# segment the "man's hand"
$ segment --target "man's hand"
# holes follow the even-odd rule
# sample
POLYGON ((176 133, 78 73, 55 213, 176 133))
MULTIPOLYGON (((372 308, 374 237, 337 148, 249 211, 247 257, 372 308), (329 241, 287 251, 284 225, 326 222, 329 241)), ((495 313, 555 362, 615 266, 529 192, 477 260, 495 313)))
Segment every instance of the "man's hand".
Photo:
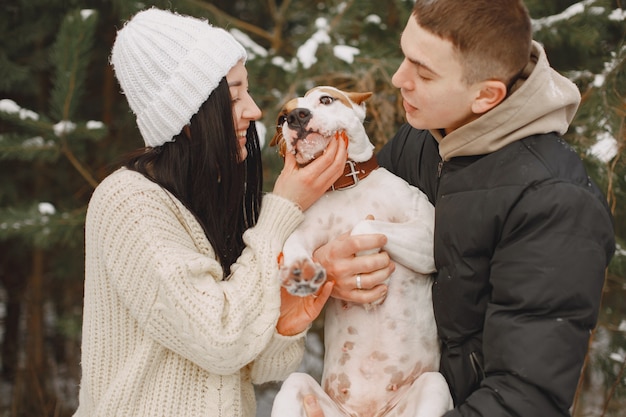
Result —
POLYGON ((313 253, 313 258, 325 268, 329 279, 335 283, 332 294, 334 298, 362 304, 381 300, 386 296, 387 290, 386 280, 395 269, 395 265, 390 259, 387 253, 380 250, 387 242, 386 236, 381 234, 352 235, 345 233, 332 240, 319 248, 313 253), (369 254, 357 255, 364 252, 369 254))

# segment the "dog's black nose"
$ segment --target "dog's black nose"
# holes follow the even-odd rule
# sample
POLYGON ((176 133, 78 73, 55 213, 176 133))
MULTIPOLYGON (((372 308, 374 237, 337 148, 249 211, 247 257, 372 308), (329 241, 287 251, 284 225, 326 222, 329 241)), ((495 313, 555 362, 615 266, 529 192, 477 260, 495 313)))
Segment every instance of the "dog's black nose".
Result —
POLYGON ((305 127, 312 116, 310 110, 303 108, 296 108, 290 112, 287 116, 287 122, 290 129, 297 130, 305 127))

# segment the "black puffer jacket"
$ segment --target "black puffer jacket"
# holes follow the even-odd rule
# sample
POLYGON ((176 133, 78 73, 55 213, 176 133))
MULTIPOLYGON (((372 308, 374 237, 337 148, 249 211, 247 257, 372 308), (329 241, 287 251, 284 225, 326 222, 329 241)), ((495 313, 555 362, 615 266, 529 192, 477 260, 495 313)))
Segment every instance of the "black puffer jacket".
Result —
POLYGON ((433 292, 434 309, 442 345, 441 371, 449 382, 457 408, 446 416, 505 416, 546 417, 567 415, 573 398, 591 330, 596 324, 605 269, 614 251, 613 224, 605 199, 588 177, 577 154, 555 134, 538 135, 519 140, 485 156, 460 156, 441 163, 438 143, 428 131, 417 130, 405 125, 377 156, 380 164, 424 191, 436 208, 434 251, 437 271, 433 292))
POLYGON ((507 98, 488 112, 445 135, 439 130, 422 131, 406 126, 378 154, 380 164, 425 191, 436 208, 434 250, 437 274, 433 292, 435 315, 442 344, 441 371, 449 382, 456 407, 445 416, 523 417, 552 417, 568 415, 586 351, 590 332, 596 323, 605 268, 610 260, 615 246, 612 219, 604 197, 588 177, 578 156, 561 138, 575 114, 581 96, 577 87, 550 67, 541 45, 534 43, 530 60, 507 98))

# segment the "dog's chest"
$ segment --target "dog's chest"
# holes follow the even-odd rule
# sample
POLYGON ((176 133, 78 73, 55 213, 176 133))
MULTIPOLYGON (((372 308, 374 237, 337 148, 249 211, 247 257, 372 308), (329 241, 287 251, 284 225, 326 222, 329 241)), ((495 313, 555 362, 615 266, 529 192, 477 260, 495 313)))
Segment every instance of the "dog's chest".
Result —
MULTIPOLYGON (((297 241, 299 246, 308 251, 304 253, 296 253, 291 250, 285 250, 285 257, 306 256, 318 247, 341 234, 352 230, 356 223, 366 219, 367 215, 373 215, 378 220, 400 223, 407 221, 406 204, 412 203, 404 200, 411 198, 407 193, 406 183, 383 168, 378 168, 367 177, 359 182, 357 186, 349 189, 328 192, 306 211, 304 220, 289 240, 297 241)), ((285 246, 291 249, 288 241, 285 246)))

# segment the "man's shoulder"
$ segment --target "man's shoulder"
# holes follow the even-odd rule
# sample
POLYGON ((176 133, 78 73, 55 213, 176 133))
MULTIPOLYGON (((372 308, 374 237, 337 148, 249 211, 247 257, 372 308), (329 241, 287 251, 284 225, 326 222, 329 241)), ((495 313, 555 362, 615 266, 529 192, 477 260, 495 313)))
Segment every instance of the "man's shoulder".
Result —
POLYGON ((397 133, 383 146, 378 154, 381 164, 392 171, 397 170, 401 165, 420 157, 424 153, 438 155, 438 145, 431 133, 427 130, 417 129, 408 124, 404 124, 399 129, 397 133))
POLYGON ((404 146, 409 145, 418 146, 422 146, 426 143, 430 141, 434 141, 436 142, 429 130, 413 128, 410 124, 406 123, 401 125, 396 134, 389 142, 397 146, 401 144, 404 146))
POLYGON ((410 184, 418 187, 428 195, 431 202, 435 200, 437 167, 439 162, 438 143, 428 130, 415 129, 408 124, 403 124, 397 133, 380 151, 377 156, 380 165, 405 180, 410 184))
POLYGON ((560 179, 577 183, 584 185, 588 184, 589 178, 581 158, 574 148, 563 139, 563 137, 555 133, 535 135, 523 139, 519 142, 546 170, 549 176, 555 179, 560 179))

